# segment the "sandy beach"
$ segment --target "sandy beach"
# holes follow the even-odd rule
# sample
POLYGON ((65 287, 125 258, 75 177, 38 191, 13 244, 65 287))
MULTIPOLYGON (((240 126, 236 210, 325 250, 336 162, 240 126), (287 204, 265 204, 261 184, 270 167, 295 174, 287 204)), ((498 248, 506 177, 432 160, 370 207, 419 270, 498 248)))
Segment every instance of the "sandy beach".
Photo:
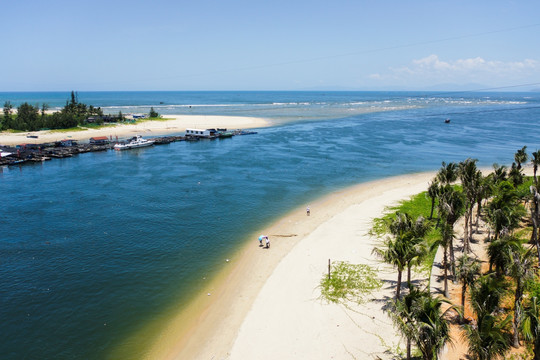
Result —
POLYGON ((371 254, 378 241, 368 235, 373 218, 381 216, 385 208, 424 190, 435 173, 423 173, 389 178, 358 185, 332 194, 310 204, 311 216, 306 215, 306 203, 259 233, 268 235, 271 241, 271 249, 260 248, 257 238, 260 234, 253 234, 253 240, 236 257, 231 259, 221 277, 212 282, 187 310, 173 318, 145 358, 152 359, 341 359, 381 357, 388 358, 387 350, 397 351, 404 348, 382 308, 387 298, 393 296, 396 273, 389 266, 375 260, 371 254), (380 278, 384 281, 383 288, 366 304, 349 307, 327 303, 319 299, 318 283, 327 270, 329 260, 368 264, 378 269, 380 278))
POLYGON ((123 124, 115 125, 98 129, 89 129, 81 131, 57 131, 51 130, 43 131, 14 133, 0 132, 0 145, 15 145, 27 143, 42 143, 58 141, 67 138, 77 140, 87 140, 93 137, 101 136, 124 138, 139 134, 145 137, 156 136, 183 132, 187 128, 203 128, 201 129, 213 128, 244 129, 265 127, 270 125, 268 121, 261 118, 233 116, 179 115, 165 115, 164 120, 154 121, 150 120, 141 122, 136 124, 123 124), (28 135, 37 136, 37 138, 27 138, 28 135))

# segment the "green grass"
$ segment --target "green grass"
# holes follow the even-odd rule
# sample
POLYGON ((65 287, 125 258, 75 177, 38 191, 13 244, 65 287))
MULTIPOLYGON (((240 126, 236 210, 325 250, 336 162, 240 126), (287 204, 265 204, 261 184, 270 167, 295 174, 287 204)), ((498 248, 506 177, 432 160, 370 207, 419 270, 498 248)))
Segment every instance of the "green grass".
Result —
MULTIPOLYGON (((396 212, 407 213, 414 219, 420 216, 424 217, 430 225, 430 229, 426 235, 425 239, 430 247, 441 239, 440 230, 435 228, 437 221, 437 202, 435 202, 435 208, 433 214, 433 218, 429 219, 431 212, 431 199, 427 194, 427 190, 418 194, 414 195, 409 199, 401 202, 396 206, 386 208, 385 213, 381 218, 374 219, 373 226, 369 233, 373 236, 383 237, 389 234, 389 225, 395 217, 396 212)), ((435 246, 431 252, 424 260, 420 266, 420 271, 430 273, 437 250, 435 246)))
POLYGON ((372 292, 381 288, 383 283, 377 277, 377 273, 374 269, 367 265, 361 264, 351 264, 347 262, 335 261, 331 266, 330 278, 328 274, 324 274, 320 282, 321 298, 329 302, 338 303, 354 302, 359 304, 364 303, 366 299, 372 292))

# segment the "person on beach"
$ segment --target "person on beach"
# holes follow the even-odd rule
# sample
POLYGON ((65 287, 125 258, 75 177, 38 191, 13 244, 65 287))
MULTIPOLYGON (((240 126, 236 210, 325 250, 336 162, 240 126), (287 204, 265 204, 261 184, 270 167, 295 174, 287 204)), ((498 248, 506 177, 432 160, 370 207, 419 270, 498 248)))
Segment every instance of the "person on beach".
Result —
POLYGON ((266 248, 270 248, 270 242, 268 236, 265 237, 266 241, 266 248))
POLYGON ((264 246, 263 245, 263 242, 262 242, 265 237, 264 235, 260 235, 258 239, 259 239, 260 247, 264 246))
POLYGON ((306 209, 306 212, 307 216, 310 216, 310 211, 309 204, 306 209))

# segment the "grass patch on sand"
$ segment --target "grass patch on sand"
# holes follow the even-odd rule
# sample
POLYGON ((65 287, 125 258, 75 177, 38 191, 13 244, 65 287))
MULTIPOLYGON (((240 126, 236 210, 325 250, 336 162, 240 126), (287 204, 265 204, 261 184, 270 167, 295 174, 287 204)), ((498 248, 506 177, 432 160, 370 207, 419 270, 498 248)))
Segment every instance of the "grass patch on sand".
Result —
POLYGON ((367 297, 373 292, 381 288, 382 283, 378 278, 377 273, 372 267, 362 264, 353 264, 342 261, 335 261, 331 266, 330 277, 326 273, 320 281, 321 298, 329 302, 336 303, 354 302, 358 304, 364 303, 367 297))

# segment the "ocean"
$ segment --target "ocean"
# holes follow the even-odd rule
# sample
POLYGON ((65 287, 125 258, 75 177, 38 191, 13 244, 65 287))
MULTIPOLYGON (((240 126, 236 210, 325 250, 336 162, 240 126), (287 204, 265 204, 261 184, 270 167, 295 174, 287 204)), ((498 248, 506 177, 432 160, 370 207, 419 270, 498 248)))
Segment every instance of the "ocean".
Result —
MULTIPOLYGON (((511 164, 515 151, 526 145, 529 153, 539 148, 540 93, 313 92, 79 92, 78 100, 102 108, 106 112, 147 113, 151 106, 161 114, 229 115, 263 117, 270 120, 273 126, 256 130, 259 134, 212 141, 180 142, 122 152, 111 151, 81 154, 72 158, 56 159, 43 164, 0 168, 1 203, 0 220, 0 316, 3 332, 0 348, 1 359, 75 359, 138 358, 153 341, 146 328, 165 323, 171 311, 179 311, 208 280, 216 276, 233 254, 249 240, 253 234, 295 208, 304 206, 314 199, 358 183, 391 176, 438 169, 443 161, 462 161, 469 157, 478 159, 479 166, 490 167, 493 163, 511 164)), ((24 102, 60 108, 70 97, 69 93, 0 93, 0 106, 7 100, 16 105, 24 102)))

